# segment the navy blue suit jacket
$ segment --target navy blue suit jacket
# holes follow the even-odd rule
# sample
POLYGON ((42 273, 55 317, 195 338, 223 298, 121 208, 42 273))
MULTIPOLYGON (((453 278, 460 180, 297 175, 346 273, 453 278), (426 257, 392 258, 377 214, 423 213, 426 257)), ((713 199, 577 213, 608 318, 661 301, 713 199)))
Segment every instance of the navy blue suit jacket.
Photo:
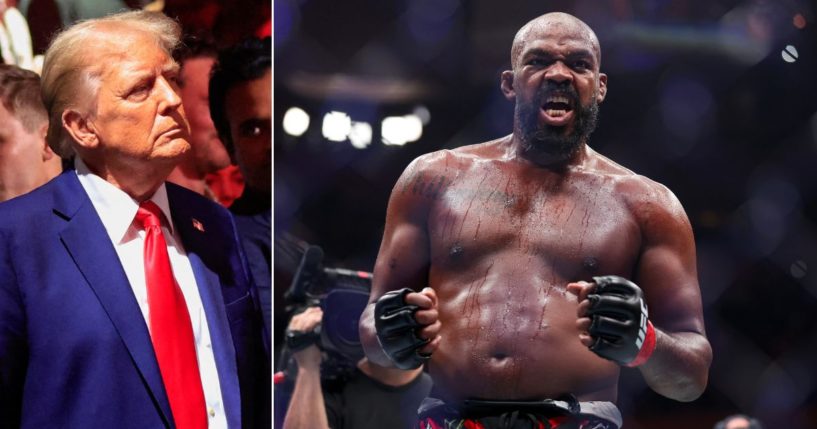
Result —
MULTIPOLYGON (((145 322, 116 253, 93 206, 73 171, 68 171, 33 192, 0 205, 0 427, 133 428, 173 427, 171 412, 145 322)), ((270 362, 264 344, 257 300, 231 216, 225 209, 181 187, 166 184, 174 225, 179 231, 195 275, 210 331, 226 414, 231 427, 270 427, 270 362)))

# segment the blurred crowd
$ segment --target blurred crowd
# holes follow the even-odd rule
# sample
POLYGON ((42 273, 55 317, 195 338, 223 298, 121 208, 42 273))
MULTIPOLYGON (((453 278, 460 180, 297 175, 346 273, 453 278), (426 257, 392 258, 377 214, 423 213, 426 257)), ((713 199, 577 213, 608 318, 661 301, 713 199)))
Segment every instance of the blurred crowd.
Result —
MULTIPOLYGON (((170 180, 217 201, 228 207, 243 193, 246 179, 226 150, 210 117, 208 90, 209 76, 219 51, 249 37, 271 37, 271 5, 267 2, 252 0, 231 1, 217 0, 126 1, 118 0, 91 1, 77 0, 1 0, 0 5, 0 50, 3 64, 34 72, 34 74, 19 71, 11 67, 4 68, 5 78, 37 83, 37 77, 42 67, 42 54, 48 46, 51 36, 64 27, 79 21, 123 11, 139 9, 162 12, 178 21, 184 32, 183 47, 176 54, 176 59, 182 66, 180 84, 184 107, 190 125, 193 144, 193 151, 170 176, 170 180)), ((4 191, 3 200, 22 194, 44 183, 58 173, 49 154, 50 168, 30 168, 34 143, 23 144, 17 133, 11 139, 26 150, 8 150, 9 155, 4 156, 2 174, 6 177, 0 187, 11 189, 16 187, 17 191, 4 191), (22 158, 11 159, 11 153, 18 157, 28 156, 28 162, 22 158), (13 184, 24 180, 26 184, 13 184)), ((37 105, 34 86, 23 90, 4 89, 4 105, 15 105, 18 96, 25 111, 39 112, 43 120, 47 120, 44 109, 37 105)), ((24 120, 25 127, 21 130, 13 120, 6 122, 3 133, 28 132, 32 140, 39 126, 33 118, 18 118, 13 110, 3 109, 0 113, 24 120)), ((44 143, 45 131, 42 131, 40 143, 44 143)))
POLYGON ((139 9, 160 12, 178 21, 183 31, 182 47, 173 55, 181 67, 179 79, 180 94, 190 129, 192 148, 167 179, 231 208, 249 244, 250 264, 255 272, 259 288, 266 297, 265 320, 269 323, 271 311, 269 295, 270 286, 271 150, 271 4, 257 0, 224 1, 218 0, 123 1, 119 0, 0 0, 0 52, 3 56, 0 73, 0 202, 26 193, 54 178, 64 169, 73 167, 68 159, 61 160, 46 144, 48 116, 40 98, 40 74, 43 53, 49 45, 51 36, 61 29, 74 23, 123 11, 139 9), (211 82, 213 68, 219 57, 223 53, 221 82, 211 82), (219 91, 216 116, 211 116, 210 91, 214 84, 219 91), (234 84, 261 79, 255 86, 233 90, 234 84), (226 116, 234 116, 234 121, 244 120, 236 131, 231 129, 226 116), (243 91, 232 101, 226 99, 226 90, 243 91))
MULTIPOLYGON (((153 57, 139 46, 110 60, 110 74, 100 80, 106 84, 135 64, 145 64, 162 55, 180 68, 166 71, 174 76, 152 81, 156 86, 167 80, 173 91, 165 91, 167 111, 151 111, 155 118, 131 118, 129 126, 155 130, 169 117, 190 129, 181 131, 190 146, 169 174, 140 181, 142 171, 128 178, 141 186, 158 180, 164 193, 164 180, 178 184, 229 210, 230 238, 243 247, 243 253, 220 249, 222 261, 208 267, 220 275, 216 283, 236 289, 235 282, 245 281, 235 270, 224 274, 224 268, 237 263, 252 278, 249 305, 232 311, 231 316, 244 314, 248 321, 241 337, 231 339, 241 363, 237 369, 220 361, 217 368, 222 382, 250 370, 258 380, 255 386, 270 386, 262 369, 268 369, 271 317, 271 90, 271 6, 267 1, 181 0, 177 1, 65 0, 0 0, 0 199, 5 209, 24 217, 29 215, 14 205, 36 200, 31 191, 84 176, 105 176, 97 164, 101 159, 122 161, 120 147, 106 145, 129 136, 122 122, 116 122, 97 146, 82 155, 60 142, 69 121, 47 98, 49 59, 69 50, 62 45, 53 49, 52 39, 69 32, 78 23, 90 23, 85 37, 97 44, 73 45, 69 49, 79 49, 84 59, 104 54, 111 41, 97 38, 111 28, 89 22, 101 18, 124 16, 120 32, 129 36, 143 34, 150 38, 170 37, 150 26, 151 16, 163 16, 168 35, 181 29, 180 42, 150 47, 153 57), (255 346, 264 342, 266 353, 255 346), (129 64, 125 60, 130 54, 135 60, 129 64), (250 357, 239 356, 250 349, 250 357), (149 13, 127 15, 128 11, 149 13), (257 327, 263 335, 253 335, 257 327)), ((25 375, 14 365, 27 359, 25 343, 17 343, 16 314, 40 314, 4 298, 0 328, 0 396, 7 405, 0 406, 0 427, 24 426, 58 411, 54 408, 37 417, 18 408, 29 400, 19 396, 25 375)), ((55 72, 50 82, 52 93, 63 91, 67 73, 55 72)), ((268 420, 269 391, 263 388, 261 405, 252 409, 268 420)), ((75 424, 88 409, 84 408, 54 424, 75 424)), ((163 139, 167 131, 140 136, 125 144, 137 145, 141 136, 150 141, 163 139)), ((138 203, 145 202, 108 175, 102 178, 123 190, 138 203)), ((249 383, 241 380, 241 397, 250 406, 255 398, 247 394, 249 383)), ((220 226, 193 219, 192 227, 199 231, 220 226)), ((94 377, 84 377, 61 392, 66 395, 94 377)), ((3 293, 28 285, 9 281, 3 284, 3 293)), ((234 409, 215 421, 239 421, 234 409)), ((55 282, 41 278, 38 288, 57 287, 55 282)), ((235 383, 221 388, 227 403, 235 383)), ((217 323, 210 320, 213 344, 217 342, 217 323)), ((174 259, 172 276, 184 283, 174 259)), ((119 167, 144 161, 126 157, 119 167)), ((202 338, 195 337, 196 351, 205 348, 202 338)), ((124 267, 137 261, 119 255, 124 267)), ((33 260, 48 258, 32 248, 33 260)), ((192 256, 195 246, 188 241, 184 245, 192 256)), ((173 396, 172 385, 165 379, 168 396, 173 396)), ((64 279, 73 287, 82 287, 80 282, 64 279)), ((104 129, 102 122, 94 125, 96 133, 104 129)), ((16 235, 28 233, 10 225, 16 235)), ((205 389, 213 380, 202 376, 205 389)), ((170 398, 173 412, 177 414, 175 399, 170 398)), ((216 415, 212 408, 206 409, 211 419, 216 415)), ((151 274, 145 255, 145 274, 151 274)), ((71 195, 73 201, 84 201, 81 196, 71 195)), ((243 423, 255 418, 245 413, 243 423)), ((143 325, 131 320, 135 330, 143 325)), ((190 309, 193 322, 199 316, 190 309)), ((83 99, 78 91, 72 98, 83 99)), ((177 425, 183 416, 175 415, 177 425)), ((44 396, 33 401, 48 401, 44 396)), ((106 261, 94 261, 102 267, 106 261)))

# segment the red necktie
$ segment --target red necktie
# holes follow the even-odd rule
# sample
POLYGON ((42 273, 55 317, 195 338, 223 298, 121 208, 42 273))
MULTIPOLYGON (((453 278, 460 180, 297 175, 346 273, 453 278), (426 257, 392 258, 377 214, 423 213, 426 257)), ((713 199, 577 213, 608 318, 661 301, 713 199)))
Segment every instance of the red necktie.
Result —
POLYGON ((165 241, 161 228, 162 213, 159 207, 151 201, 146 201, 140 204, 135 220, 137 225, 141 224, 146 231, 144 250, 144 260, 149 310, 149 319, 151 338, 176 426, 180 429, 195 429, 208 427, 205 403, 197 361, 192 326, 184 297, 173 275, 165 241))

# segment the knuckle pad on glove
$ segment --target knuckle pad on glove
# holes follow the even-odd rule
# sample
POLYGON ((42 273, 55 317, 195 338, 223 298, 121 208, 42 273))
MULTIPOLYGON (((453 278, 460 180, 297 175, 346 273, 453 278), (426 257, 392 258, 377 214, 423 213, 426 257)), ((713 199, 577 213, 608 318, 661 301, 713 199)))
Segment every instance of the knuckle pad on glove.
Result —
POLYGON ((380 330, 381 335, 388 337, 407 331, 412 330, 419 326, 414 316, 416 307, 412 308, 414 306, 407 306, 399 310, 384 314, 378 318, 382 324, 382 330, 380 330))
POLYGON ((590 330, 591 333, 602 336, 624 337, 631 328, 632 322, 628 320, 623 321, 608 317, 602 316, 598 316, 594 318, 594 322, 590 330))
POLYGON ((640 307, 638 302, 634 303, 616 296, 599 296, 595 303, 588 309, 587 314, 592 315, 601 314, 622 319, 629 319, 633 318, 636 312, 640 312, 640 307))
POLYGON ((597 286, 597 293, 604 294, 614 294, 626 296, 631 296, 641 290, 636 284, 627 279, 617 276, 612 275, 608 276, 593 277, 593 279, 597 286))
POLYGON ((623 285, 615 284, 609 284, 598 292, 607 295, 614 296, 618 296, 622 298, 630 297, 635 295, 635 291, 630 288, 623 285))
POLYGON ((597 285, 596 293, 587 312, 591 319, 591 325, 588 331, 594 339, 590 349, 601 357, 614 361, 622 365, 626 365, 633 361, 639 354, 644 335, 641 324, 648 316, 642 290, 634 283, 626 279, 616 276, 603 276, 593 278, 597 285))
POLYGON ((596 337, 593 343, 590 347, 590 350, 597 352, 600 350, 608 349, 613 346, 612 342, 602 337, 596 337))

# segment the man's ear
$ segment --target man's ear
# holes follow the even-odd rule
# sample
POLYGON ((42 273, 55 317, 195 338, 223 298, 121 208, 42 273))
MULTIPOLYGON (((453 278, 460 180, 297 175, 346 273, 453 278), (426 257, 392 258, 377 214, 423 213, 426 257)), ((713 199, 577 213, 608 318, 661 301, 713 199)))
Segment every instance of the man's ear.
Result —
POLYGON ((90 149, 96 147, 99 141, 92 123, 82 114, 76 110, 68 109, 63 111, 62 118, 63 126, 66 130, 81 147, 90 149))
POLYGON ((510 101, 515 101, 515 91, 513 87, 514 79, 514 72, 511 70, 506 70, 501 73, 501 90, 506 99, 510 101))
POLYGON ((599 104, 602 103, 606 96, 607 90, 607 75, 603 73, 599 73, 599 88, 596 99, 599 104))
POLYGON ((38 135, 41 137, 42 147, 42 160, 47 161, 53 158, 55 154, 48 144, 46 139, 48 128, 48 122, 46 121, 40 128, 38 131, 38 135))

